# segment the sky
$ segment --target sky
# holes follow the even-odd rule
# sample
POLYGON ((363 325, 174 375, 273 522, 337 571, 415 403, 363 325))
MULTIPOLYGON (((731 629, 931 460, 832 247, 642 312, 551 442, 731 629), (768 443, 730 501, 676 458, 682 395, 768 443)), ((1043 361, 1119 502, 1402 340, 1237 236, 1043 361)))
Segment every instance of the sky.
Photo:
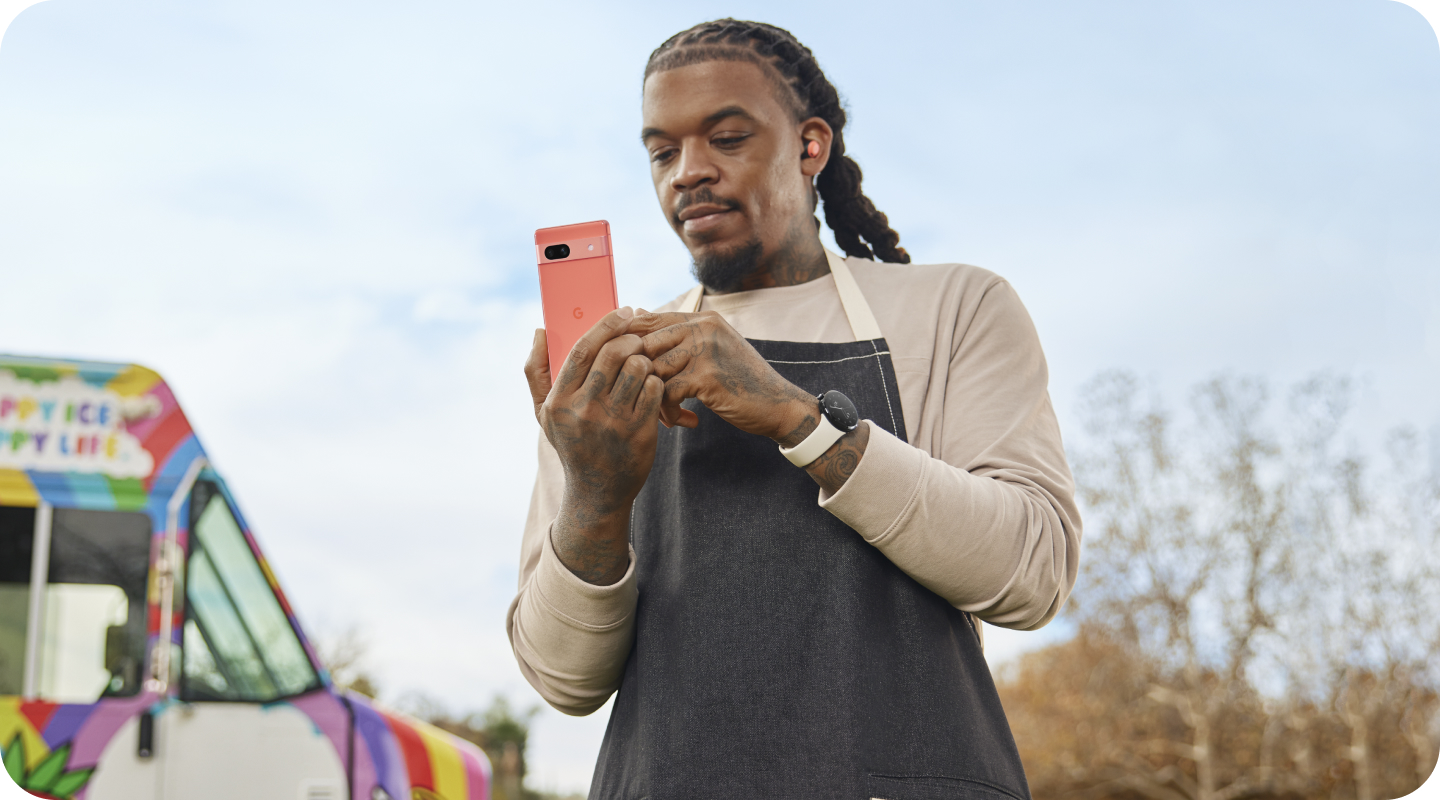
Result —
MULTIPOLYGON (((622 304, 655 307, 689 288, 688 257, 659 214, 638 134, 640 78, 649 51, 683 27, 725 15, 764 20, 788 28, 812 49, 848 103, 847 148, 865 170, 865 187, 918 263, 965 262, 998 272, 1015 286, 1039 328, 1063 433, 1075 432, 1079 388, 1102 369, 1129 369, 1178 405, 1194 382, 1222 373, 1266 376, 1277 388, 1323 369, 1356 378, 1362 438, 1402 423, 1420 428, 1440 452, 1440 50, 1420 13, 1392 0, 1218 0, 1210 3, 1068 2, 518 3, 185 0, 117 3, 48 0, 23 11, 0 41, 0 352, 140 362, 165 375, 238 499, 307 630, 323 638, 357 626, 370 641, 370 663, 387 698, 421 691, 458 710, 481 708, 498 692, 523 707, 541 701, 518 673, 505 634, 538 437, 520 367, 540 316, 531 234, 535 228, 601 218, 611 221, 622 304)), ((532 786, 570 791, 586 787, 608 710, 581 720, 542 710, 531 737, 532 786)), ((1046 633, 986 632, 992 664, 1063 635, 1063 624, 1046 633)))

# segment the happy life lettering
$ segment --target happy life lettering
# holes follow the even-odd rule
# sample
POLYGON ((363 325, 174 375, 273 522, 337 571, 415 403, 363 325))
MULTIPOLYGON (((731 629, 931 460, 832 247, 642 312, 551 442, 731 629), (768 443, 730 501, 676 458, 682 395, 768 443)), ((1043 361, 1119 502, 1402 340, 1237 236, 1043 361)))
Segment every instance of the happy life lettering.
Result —
MULTIPOLYGON (((0 439, 12 452, 31 445, 37 453, 43 453, 48 445, 56 447, 61 455, 79 455, 99 453, 103 446, 107 457, 113 458, 118 452, 118 439, 112 434, 72 434, 64 432, 54 434, 49 430, 28 431, 21 426, 38 413, 40 424, 52 424, 60 403, 54 400, 37 400, 31 397, 2 396, 0 400, 0 426, 4 426, 14 416, 17 427, 9 432, 0 427, 0 439)), ((66 403, 62 414, 64 423, 107 428, 117 409, 107 404, 66 403)))
POLYGON ((54 471, 98 472, 117 477, 146 477, 152 469, 153 460, 134 436, 125 430, 124 400, 113 392, 87 384, 78 378, 68 377, 56 381, 36 382, 18 378, 8 371, 0 370, 0 467, 54 471))

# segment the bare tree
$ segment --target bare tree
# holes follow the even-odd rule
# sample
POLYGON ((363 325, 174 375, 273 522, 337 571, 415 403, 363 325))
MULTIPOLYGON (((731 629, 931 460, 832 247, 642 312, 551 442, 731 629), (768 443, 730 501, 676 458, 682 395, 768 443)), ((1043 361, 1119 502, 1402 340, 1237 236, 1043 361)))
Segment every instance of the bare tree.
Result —
POLYGON ((1157 401, 1142 403, 1139 383, 1127 373, 1107 373, 1090 382, 1084 393, 1085 444, 1074 459, 1090 532, 1069 618, 1081 633, 1051 656, 1036 654, 1001 686, 1037 791, 1180 800, 1224 800, 1268 796, 1393 797, 1419 784, 1435 764, 1435 658, 1440 641, 1436 620, 1437 481, 1419 460, 1418 437, 1411 431, 1391 435, 1388 472, 1375 472, 1345 435, 1352 391, 1347 380, 1320 375, 1293 388, 1277 421, 1265 381, 1222 377, 1196 386, 1185 425, 1157 401), (1026 681, 1044 680, 1034 666, 1044 657, 1049 671, 1078 658, 1060 676, 1085 683, 1079 691, 1025 692, 1026 681), (1026 723, 1030 713, 1040 720, 1072 722, 1102 736, 1058 738, 1026 723), (1052 749, 1043 756, 1025 744, 1028 737, 1052 749), (1099 723, 1081 712, 1124 719, 1099 723))
POLYGON ((353 691, 371 698, 379 697, 379 689, 372 675, 368 658, 369 642, 358 626, 350 626, 335 636, 321 637, 317 643, 318 655, 330 674, 332 684, 342 691, 353 691))

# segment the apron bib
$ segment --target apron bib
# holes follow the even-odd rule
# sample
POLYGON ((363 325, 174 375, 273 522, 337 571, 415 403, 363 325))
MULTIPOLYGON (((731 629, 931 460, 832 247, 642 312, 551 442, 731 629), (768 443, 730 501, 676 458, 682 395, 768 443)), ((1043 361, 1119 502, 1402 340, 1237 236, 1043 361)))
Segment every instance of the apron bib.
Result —
MULTIPOLYGON (((692 399, 685 406, 700 415, 697 429, 661 428, 656 461, 633 510, 631 532, 639 590, 635 639, 616 698, 591 789, 593 799, 800 798, 1029 800, 1023 769, 981 649, 974 621, 901 571, 852 529, 817 505, 818 485, 781 455, 771 440, 739 431, 692 399)), ((904 420, 889 350, 843 259, 828 253, 839 294, 858 341, 843 343, 750 342, 782 376, 814 395, 835 388, 850 397, 864 418, 905 440, 904 420)), ((697 309, 702 290, 697 286, 679 310, 697 309)))

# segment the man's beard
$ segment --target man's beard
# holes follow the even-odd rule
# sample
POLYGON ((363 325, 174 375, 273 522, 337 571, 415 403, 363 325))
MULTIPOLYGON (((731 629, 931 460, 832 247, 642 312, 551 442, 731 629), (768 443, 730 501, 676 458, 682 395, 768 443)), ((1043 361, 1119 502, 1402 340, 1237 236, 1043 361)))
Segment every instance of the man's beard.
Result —
POLYGON ((701 256, 693 258, 692 273, 707 289, 717 293, 728 293, 738 290, 745 278, 754 272, 763 251, 762 241, 758 237, 724 251, 708 249, 701 256))

